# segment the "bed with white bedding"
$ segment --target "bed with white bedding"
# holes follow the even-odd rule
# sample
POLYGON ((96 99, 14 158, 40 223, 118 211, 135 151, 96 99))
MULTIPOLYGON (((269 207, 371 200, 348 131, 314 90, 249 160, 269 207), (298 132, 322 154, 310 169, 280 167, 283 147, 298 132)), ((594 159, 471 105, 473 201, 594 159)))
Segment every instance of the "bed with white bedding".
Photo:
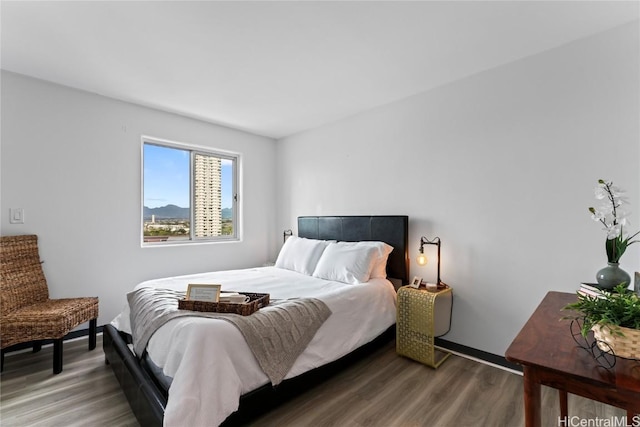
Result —
MULTIPOLYGON (((243 292, 269 293, 272 305, 259 310, 265 313, 291 301, 312 299, 321 301, 331 312, 284 375, 284 384, 326 367, 373 341, 395 324, 395 287, 386 277, 399 279, 402 284, 408 282, 407 244, 407 216, 373 216, 368 217, 300 217, 298 223, 299 237, 290 238, 283 247, 275 266, 216 272, 157 279, 139 284, 136 289, 151 288, 185 291, 189 283, 222 283, 222 289, 243 292), (355 240, 367 243, 346 243, 355 240)), ((173 426, 184 425, 213 426, 233 423, 233 417, 244 397, 253 395, 256 390, 273 390, 274 383, 264 372, 239 329, 226 320, 195 316, 182 316, 167 321, 152 334, 144 354, 136 354, 124 344, 131 335, 130 314, 127 308, 105 328, 105 356, 111 364, 141 424, 173 426), (148 371, 162 371, 158 378, 148 371)))

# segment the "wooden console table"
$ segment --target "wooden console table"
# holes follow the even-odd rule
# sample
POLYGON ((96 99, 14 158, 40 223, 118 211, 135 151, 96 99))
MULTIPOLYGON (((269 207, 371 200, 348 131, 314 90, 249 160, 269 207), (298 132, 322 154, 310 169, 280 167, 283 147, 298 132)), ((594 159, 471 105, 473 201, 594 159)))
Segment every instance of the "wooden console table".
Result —
POLYGON ((618 358, 614 367, 609 369, 600 366, 589 352, 579 347, 572 337, 570 330, 570 320, 559 320, 572 312, 560 310, 577 299, 575 294, 556 292, 549 292, 506 351, 507 360, 523 365, 524 375, 524 390, 525 422, 527 427, 539 427, 541 423, 541 384, 559 389, 561 419, 568 420, 567 393, 575 394, 621 408, 626 409, 628 424, 639 418, 640 413, 640 362, 618 358))

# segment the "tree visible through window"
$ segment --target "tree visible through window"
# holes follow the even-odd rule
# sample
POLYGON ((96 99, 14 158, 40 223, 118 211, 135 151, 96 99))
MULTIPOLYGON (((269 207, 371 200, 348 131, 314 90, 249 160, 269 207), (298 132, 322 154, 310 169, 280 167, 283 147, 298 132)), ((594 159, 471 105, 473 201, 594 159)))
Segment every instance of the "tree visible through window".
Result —
POLYGON ((173 243, 200 240, 225 240, 237 238, 236 209, 237 156, 191 147, 145 139, 143 143, 143 243, 150 244, 165 242, 173 243))

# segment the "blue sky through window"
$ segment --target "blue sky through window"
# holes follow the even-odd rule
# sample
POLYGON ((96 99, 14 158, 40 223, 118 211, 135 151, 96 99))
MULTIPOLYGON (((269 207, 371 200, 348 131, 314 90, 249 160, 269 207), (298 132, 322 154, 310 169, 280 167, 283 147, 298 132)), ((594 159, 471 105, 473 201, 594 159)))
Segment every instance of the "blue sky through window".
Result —
MULTIPOLYGON (((151 208, 161 207, 171 204, 186 208, 190 207, 190 193, 189 189, 190 181, 189 165, 190 161, 189 151, 144 143, 144 206, 151 208)), ((222 159, 222 189, 222 208, 232 208, 232 164, 230 160, 222 159)))

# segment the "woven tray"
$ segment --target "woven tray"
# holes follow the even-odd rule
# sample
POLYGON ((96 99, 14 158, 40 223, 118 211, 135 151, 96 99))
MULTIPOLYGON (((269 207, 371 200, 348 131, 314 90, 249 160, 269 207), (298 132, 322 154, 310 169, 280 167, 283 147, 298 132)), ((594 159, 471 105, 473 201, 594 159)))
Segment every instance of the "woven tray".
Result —
POLYGON ((238 292, 249 297, 249 301, 245 303, 212 302, 191 300, 182 299, 178 301, 178 309, 206 312, 214 312, 238 314, 244 316, 250 315, 263 307, 269 306, 269 294, 242 292, 238 292))

